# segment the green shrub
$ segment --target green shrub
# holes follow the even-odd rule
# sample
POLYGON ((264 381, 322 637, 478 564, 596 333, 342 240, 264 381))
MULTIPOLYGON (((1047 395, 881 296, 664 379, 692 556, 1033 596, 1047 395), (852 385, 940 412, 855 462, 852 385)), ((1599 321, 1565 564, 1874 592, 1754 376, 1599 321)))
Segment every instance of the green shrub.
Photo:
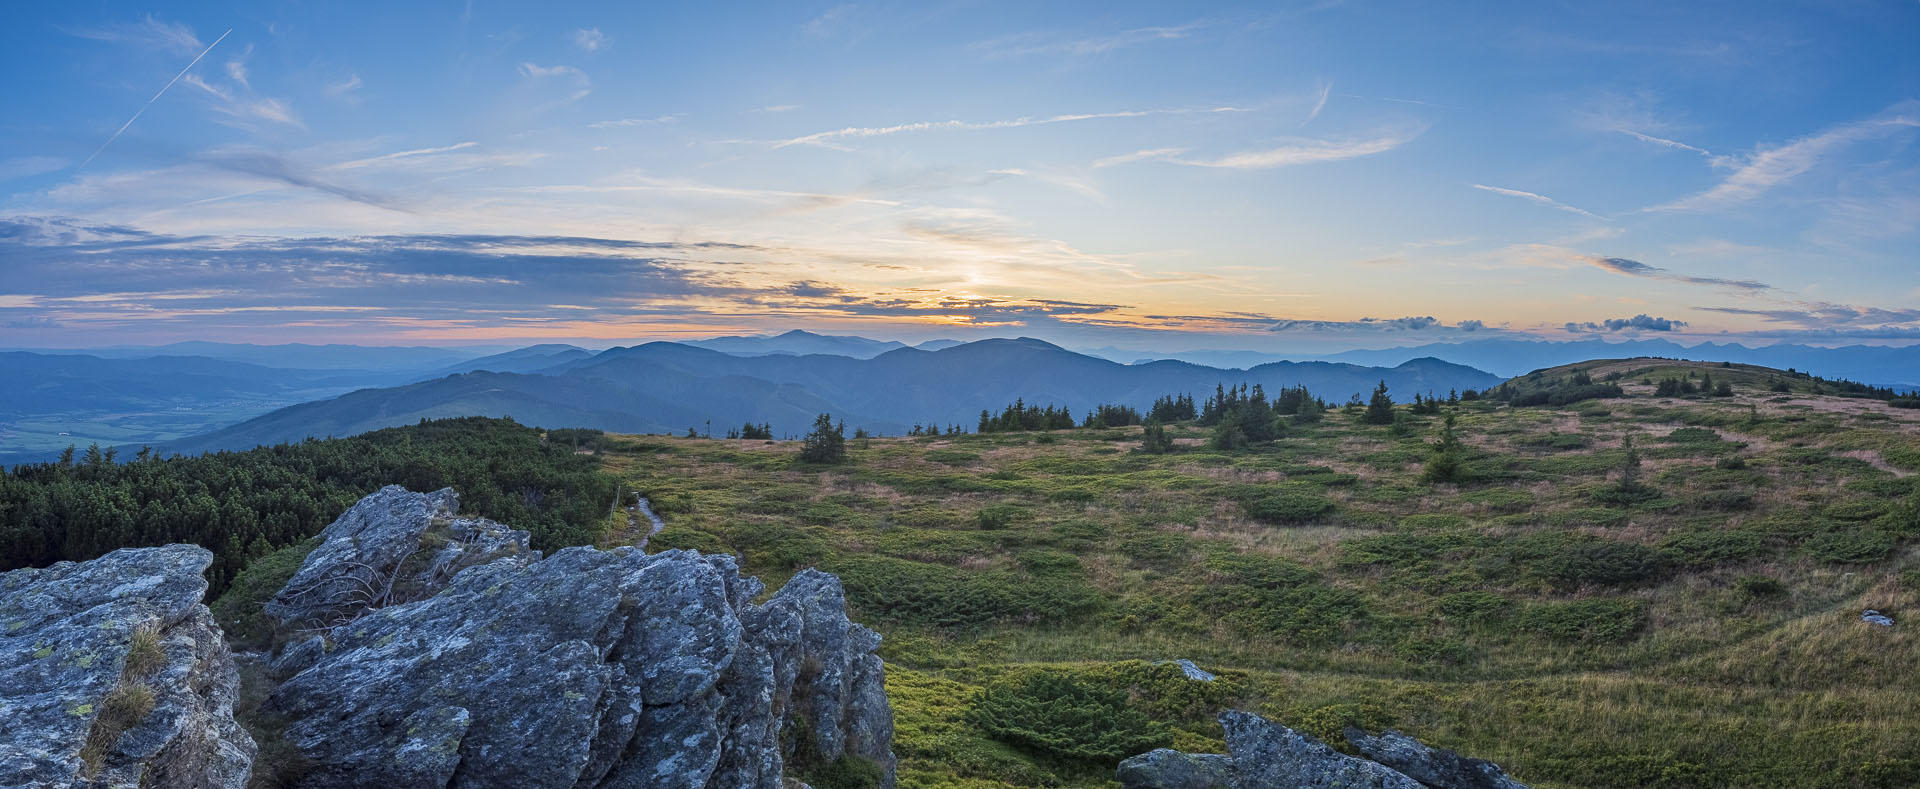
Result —
POLYGON ((1882 532, 1870 530, 1854 530, 1829 532, 1815 536, 1805 544, 1808 552, 1821 561, 1844 564, 1873 562, 1886 558, 1895 546, 1895 540, 1889 535, 1882 532))
POLYGON ((851 606, 862 616, 896 624, 946 628, 966 628, 1014 618, 1056 622, 1084 615, 1101 606, 1103 598, 1085 582, 1078 570, 1056 570, 1042 573, 998 571, 969 572, 946 566, 879 556, 858 556, 835 559, 826 566, 841 577, 851 606))
POLYGON ((1606 540, 1571 541, 1560 550, 1533 564, 1531 570, 1535 575, 1561 588, 1570 588, 1591 584, 1619 586, 1653 580, 1669 570, 1670 562, 1666 553, 1640 544, 1606 540))
POLYGON ((316 538, 284 547, 252 561, 236 575, 231 586, 209 607, 230 643, 243 649, 264 650, 274 646, 275 629, 263 612, 263 605, 289 581, 319 542, 316 538))
POLYGON ((1194 549, 1193 540, 1183 535, 1166 532, 1151 531, 1127 539, 1121 546, 1121 550, 1135 565, 1166 571, 1171 571, 1185 566, 1189 563, 1194 549))
POLYGON ((973 699, 965 719, 983 732, 1004 742, 1061 758, 1110 764, 1132 755, 1172 744, 1172 733, 1129 703, 1127 694, 1061 671, 1037 671, 993 682, 973 699))
POLYGON ((1660 439, 1672 443, 1705 444, 1721 443, 1723 440, 1717 432, 1709 428, 1693 427, 1679 428, 1660 439))
POLYGON ((1778 580, 1767 576, 1757 575, 1745 575, 1736 579, 1735 584, 1736 590, 1745 597, 1755 599, 1780 597, 1786 594, 1786 586, 1778 580))
POLYGON ((1700 567, 1744 560, 1757 555, 1763 550, 1763 543, 1759 535, 1743 531, 1695 531, 1672 534, 1663 541, 1660 545, 1688 566, 1700 567))
POLYGON ((1468 528, 1472 526, 1472 521, 1464 516, 1426 513, 1408 516, 1400 521, 1399 528, 1407 530, 1452 530, 1468 528))
POLYGON ((884 772, 878 763, 850 753, 844 754, 825 765, 805 773, 805 782, 816 789, 880 789, 884 781, 884 772))
POLYGON ((1065 549, 1080 552, 1090 550, 1104 542, 1108 536, 1108 526, 1097 522, 1082 520, 1073 520, 1054 525, 1051 529, 1054 543, 1065 549))
POLYGON ((1699 493, 1691 499, 1691 504, 1698 509, 1724 511, 1737 511, 1754 509, 1756 503, 1752 494, 1740 491, 1712 490, 1699 493))
POLYGON ((1484 591, 1464 591, 1444 595, 1437 600, 1434 607, 1435 612, 1448 619, 1464 622, 1475 622, 1491 620, 1502 616, 1513 607, 1513 603, 1504 597, 1484 591))
POLYGON ((1348 566, 1382 565, 1398 568, 1411 568, 1442 560, 1451 552, 1473 544, 1472 538, 1458 533, 1394 533, 1348 540, 1340 544, 1340 564, 1348 566))
POLYGON ((1323 496, 1302 491, 1281 491, 1266 494, 1243 502, 1243 507, 1250 517, 1263 522, 1281 524, 1299 523, 1313 520, 1327 514, 1335 509, 1334 503, 1323 496))
POLYGON ((1015 505, 1004 503, 995 503, 982 508, 976 515, 976 526, 983 530, 996 530, 1005 529, 1017 519, 1023 519, 1027 514, 1025 509, 1015 505))
POLYGON ((1611 598, 1592 598, 1568 602, 1551 602, 1529 606, 1520 613, 1517 623, 1521 629, 1543 635, 1555 640, 1569 642, 1619 643, 1634 639, 1647 622, 1644 606, 1637 601, 1611 598))
POLYGON ((1232 705, 1240 694, 1240 685, 1231 675, 1221 674, 1212 682, 1190 680, 1178 665, 1168 662, 1155 663, 1133 660, 1091 666, 1077 672, 1080 679, 1124 693, 1130 705, 1159 721, 1212 722, 1221 710, 1232 705))
POLYGON ((1327 743, 1350 747, 1345 737, 1345 730, 1350 727, 1368 731, 1380 731, 1394 725, 1394 718, 1381 707, 1371 704, 1345 703, 1310 709, 1297 709, 1288 719, 1292 727, 1312 735, 1327 743))
POLYGON ((1364 597, 1357 592, 1326 585, 1313 570, 1287 559, 1243 554, 1220 554, 1209 558, 1205 565, 1212 575, 1191 594, 1191 604, 1211 618, 1231 624, 1252 637, 1274 637, 1287 642, 1307 644, 1331 642, 1350 626, 1366 622, 1371 615, 1364 597))
POLYGON ((1471 657, 1472 653, 1465 643, 1456 638, 1409 635, 1393 647, 1395 656, 1409 663, 1426 664, 1456 664, 1463 663, 1471 657))
POLYGON ((923 457, 930 462, 954 466, 963 466, 975 464, 981 460, 981 456, 976 453, 962 450, 946 449, 928 451, 923 457))

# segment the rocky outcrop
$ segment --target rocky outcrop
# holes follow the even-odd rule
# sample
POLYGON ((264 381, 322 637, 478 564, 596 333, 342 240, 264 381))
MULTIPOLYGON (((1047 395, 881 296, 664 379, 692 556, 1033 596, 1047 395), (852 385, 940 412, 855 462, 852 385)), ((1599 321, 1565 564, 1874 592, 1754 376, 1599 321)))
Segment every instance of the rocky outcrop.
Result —
POLYGON ((320 541, 287 585, 264 606, 266 615, 284 629, 318 632, 377 608, 431 595, 451 582, 452 577, 466 567, 503 560, 522 566, 540 557, 529 548, 529 534, 485 519, 457 518, 458 495, 450 488, 423 494, 390 485, 362 499, 319 534, 320 541))
POLYGON ((1402 773, 1429 787, 1445 787, 1449 789, 1526 789, 1523 785, 1511 779, 1498 765, 1488 761, 1462 756, 1454 752, 1430 747, 1407 735, 1390 729, 1376 736, 1349 726, 1344 733, 1346 740, 1368 758, 1402 773))
POLYGON ((1381 764, 1342 754, 1316 739, 1254 714, 1242 711, 1227 711, 1220 716, 1233 764, 1234 776, 1233 789, 1253 789, 1257 787, 1297 787, 1303 789, 1422 789, 1422 785, 1407 776, 1381 764))
POLYGON ((529 552, 505 552, 507 559, 466 567, 414 602, 332 609, 314 589, 366 587, 364 568, 401 568, 410 556, 443 549, 408 546, 400 536, 430 534, 450 513, 451 490, 425 496, 390 487, 364 500, 333 526, 275 603, 287 623, 335 617, 323 640, 295 641, 274 662, 287 676, 268 700, 268 710, 286 722, 285 741, 316 766, 299 783, 309 787, 398 786, 655 787, 659 789, 779 789, 786 774, 849 754, 876 762, 892 784, 891 721, 876 633, 847 621, 842 587, 831 574, 803 571, 763 604, 752 603, 764 585, 739 573, 733 558, 678 550, 649 556, 635 549, 568 548, 536 562, 529 552))
POLYGON ((1194 755, 1163 749, 1123 760, 1116 774, 1125 789, 1265 789, 1276 787, 1318 789, 1526 789, 1494 764, 1431 748, 1393 730, 1373 736, 1352 728, 1345 735, 1368 759, 1346 755, 1315 739, 1252 713, 1228 710, 1219 717, 1226 734, 1228 755, 1194 755))
POLYGON ((240 678, 221 633, 201 599, 208 587, 202 573, 213 560, 209 551, 193 546, 117 550, 94 560, 0 573, 0 786, 61 787, 243 787, 248 779, 256 745, 232 716, 240 678))

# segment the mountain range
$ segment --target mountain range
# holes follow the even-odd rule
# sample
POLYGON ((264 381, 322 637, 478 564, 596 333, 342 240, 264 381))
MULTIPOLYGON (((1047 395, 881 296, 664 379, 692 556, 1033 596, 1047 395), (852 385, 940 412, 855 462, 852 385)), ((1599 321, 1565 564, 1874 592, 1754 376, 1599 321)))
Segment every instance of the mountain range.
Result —
POLYGON ((897 348, 867 359, 829 355, 738 356, 685 344, 661 342, 618 348, 530 373, 470 372, 393 388, 359 390, 333 399, 291 406, 208 434, 163 445, 166 452, 192 453, 355 433, 433 418, 461 415, 510 416, 526 424, 599 428, 623 432, 721 432, 747 422, 772 424, 776 434, 798 435, 821 413, 831 413, 851 426, 896 435, 917 424, 974 426, 982 409, 997 410, 1019 397, 1030 403, 1060 405, 1082 414, 1101 402, 1146 407, 1158 396, 1186 392, 1204 398, 1216 385, 1260 384, 1270 390, 1302 384, 1323 398, 1339 401, 1365 393, 1383 380, 1399 397, 1497 385, 1502 378, 1435 359, 1415 359, 1387 369, 1328 362, 1278 362, 1245 369, 1220 369, 1176 361, 1128 365, 1073 352, 1033 338, 983 340, 932 350, 897 348))
POLYGON ((834 355, 862 359, 869 359, 890 351, 911 347, 931 351, 963 344, 958 340, 937 339, 910 346, 900 341, 882 341, 856 336, 823 335, 796 329, 775 335, 726 336, 702 340, 683 341, 682 344, 743 356, 782 355, 834 355))
POLYGON ((1859 345, 1834 347, 1782 344, 1753 347, 1732 343, 1705 343, 1688 347, 1665 339, 1609 342, 1597 339, 1567 342, 1496 339, 1453 343, 1438 343, 1378 350, 1355 350, 1318 357, 1323 359, 1365 365, 1394 365, 1413 358, 1435 357, 1513 378, 1535 370, 1599 358, 1660 357, 1707 361, 1724 361, 1808 372, 1832 379, 1844 379, 1899 389, 1920 388, 1920 344, 1901 347, 1859 345))
POLYGON ((917 344, 797 331, 640 345, 599 351, 563 343, 512 349, 193 343, 56 352, 0 352, 0 367, 13 375, 0 397, 0 464, 45 459, 70 444, 134 447, 149 444, 187 451, 355 432, 436 416, 508 415, 541 426, 587 426, 642 432, 723 431, 747 421, 772 423, 783 433, 798 433, 823 410, 876 432, 901 432, 916 424, 973 424, 980 408, 997 408, 1018 397, 1083 410, 1102 401, 1143 407, 1159 395, 1182 391, 1201 394, 1217 383, 1302 384, 1335 401, 1385 380, 1401 400, 1415 392, 1484 387, 1500 379, 1586 359, 1652 356, 1756 364, 1905 389, 1920 387, 1920 346, 1903 347, 1705 344, 1689 347, 1665 340, 1555 342, 1495 339, 1349 352, 1284 361, 1267 352, 1195 350, 1165 354, 1110 348, 1070 351, 1038 340, 928 341, 917 344))

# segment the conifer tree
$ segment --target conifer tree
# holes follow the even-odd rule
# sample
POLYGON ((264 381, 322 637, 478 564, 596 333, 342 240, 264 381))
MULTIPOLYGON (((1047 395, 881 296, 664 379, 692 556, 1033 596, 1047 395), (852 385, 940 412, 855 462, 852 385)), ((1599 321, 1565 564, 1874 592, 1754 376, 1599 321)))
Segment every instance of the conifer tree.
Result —
POLYGON ((822 413, 815 420, 812 431, 803 439, 800 456, 803 461, 814 463, 839 463, 846 459, 844 423, 835 425, 829 414, 822 413))
POLYGON ((1394 419, 1393 402, 1388 393, 1388 388, 1383 379, 1373 392, 1364 412, 1363 420, 1366 424, 1379 425, 1388 425, 1393 423, 1394 419))

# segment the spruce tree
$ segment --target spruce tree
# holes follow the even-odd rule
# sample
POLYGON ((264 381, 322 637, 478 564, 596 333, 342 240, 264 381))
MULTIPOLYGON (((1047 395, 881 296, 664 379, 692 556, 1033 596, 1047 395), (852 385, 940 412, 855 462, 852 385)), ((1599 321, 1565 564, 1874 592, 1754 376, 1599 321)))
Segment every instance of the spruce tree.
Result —
POLYGON ((1373 392, 1364 412, 1363 420, 1366 424, 1379 425, 1388 425, 1393 423, 1394 419, 1393 401, 1388 394, 1388 388, 1383 379, 1373 392))
POLYGON ((816 418, 811 432, 803 439, 800 456, 803 461, 814 463, 839 463, 846 459, 844 424, 835 425, 829 414, 823 413, 816 418))

